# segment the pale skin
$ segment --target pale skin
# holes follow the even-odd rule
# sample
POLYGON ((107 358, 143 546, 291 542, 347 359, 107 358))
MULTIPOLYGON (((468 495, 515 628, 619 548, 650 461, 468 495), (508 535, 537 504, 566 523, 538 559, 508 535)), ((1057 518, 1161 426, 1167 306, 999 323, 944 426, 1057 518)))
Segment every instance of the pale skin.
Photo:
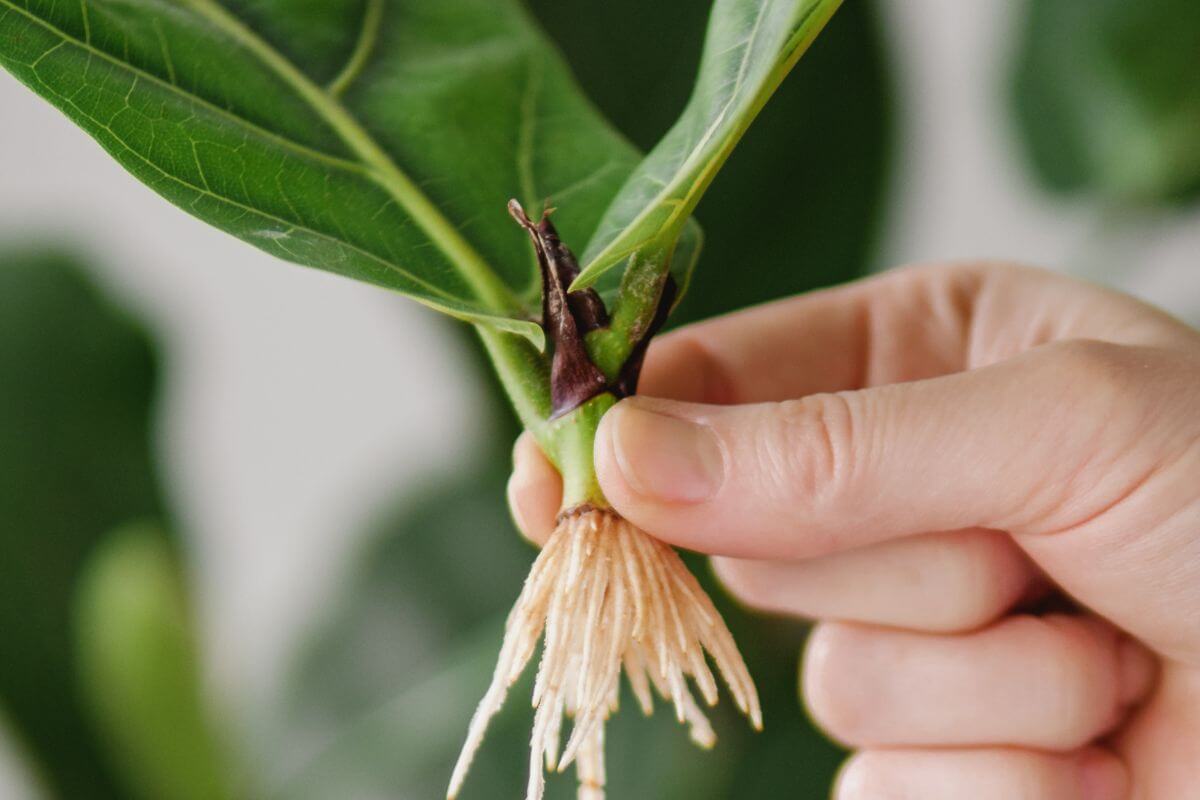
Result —
MULTIPOLYGON (((803 698, 817 724, 854 751, 833 789, 836 800, 1163 800, 1200 795, 1200 332, 1130 297, 1037 270, 988 263, 906 268, 858 283, 751 309, 664 335, 650 348, 639 397, 624 400, 605 416, 598 433, 595 462, 604 494, 621 514, 665 542, 714 555, 714 569, 732 593, 753 608, 817 621, 802 661, 803 698)), ((519 526, 534 541, 544 541, 553 527, 562 489, 557 475, 528 436, 518 441, 508 497, 519 526)))

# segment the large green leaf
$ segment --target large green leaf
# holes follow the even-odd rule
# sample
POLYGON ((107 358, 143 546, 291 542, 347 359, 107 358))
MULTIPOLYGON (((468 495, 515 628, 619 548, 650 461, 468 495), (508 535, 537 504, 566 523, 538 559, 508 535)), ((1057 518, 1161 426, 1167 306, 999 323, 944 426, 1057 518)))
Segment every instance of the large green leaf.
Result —
POLYGON ((155 525, 142 524, 128 526, 111 534, 87 563, 77 598, 76 634, 79 652, 79 680, 110 752, 121 768, 131 795, 147 800, 222 800, 233 796, 228 766, 205 706, 195 626, 183 576, 165 536, 155 525))
POLYGON ((161 515, 161 504, 154 476, 150 443, 151 406, 156 374, 155 356, 143 331, 99 296, 70 258, 29 252, 0 254, 0 651, 0 703, 54 796, 74 800, 106 800, 126 797, 94 735, 76 675, 77 651, 72 636, 72 598, 87 559, 110 530, 129 519, 161 515))
POLYGON ((1108 203, 1133 204, 1167 203, 1195 196, 1200 187, 1200 37, 1200 5, 1192 0, 1031 0, 1025 4, 1020 43, 1013 65, 1012 90, 1020 137, 1038 178, 1049 188, 1063 192, 1084 192, 1108 203))
POLYGON ((587 242, 608 203, 639 159, 636 150, 611 128, 578 91, 563 63, 516 0, 180 0, 86 0, 74 4, 45 0, 0 0, 0 63, 70 116, 138 178, 187 211, 279 257, 390 287, 450 314, 522 334, 538 344, 536 267, 524 234, 506 217, 505 200, 515 195, 534 210, 547 201, 561 208, 555 221, 567 242, 587 242))
POLYGON ((601 275, 640 250, 670 252, 699 199, 767 100, 836 10, 841 0, 717 0, 713 7, 700 68, 691 100, 674 126, 637 168, 606 212, 583 257, 584 269, 575 283, 576 287, 591 286, 601 275))

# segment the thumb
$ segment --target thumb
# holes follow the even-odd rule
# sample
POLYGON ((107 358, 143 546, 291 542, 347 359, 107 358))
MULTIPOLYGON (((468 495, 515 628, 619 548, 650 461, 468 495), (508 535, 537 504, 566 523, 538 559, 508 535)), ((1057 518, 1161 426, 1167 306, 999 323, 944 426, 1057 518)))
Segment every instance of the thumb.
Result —
POLYGON ((636 398, 622 401, 604 418, 597 436, 596 465, 604 492, 617 510, 642 528, 673 544, 714 554, 771 559, 804 558, 916 533, 978 527, 1009 531, 1032 558, 1065 591, 1165 655, 1200 666, 1200 507, 1195 488, 1200 477, 1200 419, 1193 411, 1200 378, 1199 359, 1179 350, 1076 341, 1047 345, 993 366, 933 379, 777 403, 715 406, 636 398))
POLYGON ((1144 349, 1091 342, 1064 342, 1042 347, 1000 364, 939 378, 776 403, 716 406, 637 397, 623 401, 603 419, 597 439, 596 466, 606 496, 624 516, 672 544, 716 554, 761 558, 799 558, 852 548, 891 537, 976 526, 1027 534, 1061 529, 1096 515, 1152 469, 1162 440, 1178 433, 1142 429, 1151 417, 1140 398, 1161 393, 1147 384, 1144 349))

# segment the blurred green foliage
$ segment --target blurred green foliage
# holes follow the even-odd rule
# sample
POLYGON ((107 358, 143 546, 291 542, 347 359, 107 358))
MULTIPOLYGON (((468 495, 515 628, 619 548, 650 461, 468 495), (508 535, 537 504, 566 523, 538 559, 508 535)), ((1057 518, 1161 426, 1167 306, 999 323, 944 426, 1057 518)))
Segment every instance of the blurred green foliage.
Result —
POLYGON ((124 797, 93 732, 75 675, 76 648, 72 636, 73 597, 86 561, 110 530, 132 518, 160 516, 162 509, 150 448, 150 414, 157 371, 155 353, 143 329, 102 298, 70 257, 30 251, 0 253, 0 510, 0 629, 4 637, 0 668, 0 701, 18 736, 36 758, 44 781, 55 796, 82 800, 124 797))
POLYGON ((1084 194, 1108 204, 1151 205, 1193 200, 1200 189, 1200 5, 1192 0, 1027 0, 1013 65, 1011 90, 1019 135, 1037 178, 1051 190, 1084 194))
POLYGON ((77 594, 78 677, 107 750, 121 768, 129 794, 144 800, 225 800, 232 796, 227 765, 206 708, 200 671, 202 665, 185 579, 167 538, 155 524, 131 524, 112 533, 100 544, 86 566, 77 594))

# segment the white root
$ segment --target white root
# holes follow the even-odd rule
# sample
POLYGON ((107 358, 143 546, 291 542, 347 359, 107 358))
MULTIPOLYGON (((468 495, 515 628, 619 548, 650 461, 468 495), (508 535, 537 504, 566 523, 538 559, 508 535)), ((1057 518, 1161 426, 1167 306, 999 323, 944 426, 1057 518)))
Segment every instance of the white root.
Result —
POLYGON ((729 631, 707 595, 674 550, 646 534, 611 511, 588 508, 564 517, 536 560, 510 616, 492 682, 474 714, 448 789, 449 800, 456 798, 487 727, 532 656, 539 638, 545 638, 532 699, 535 709, 526 800, 543 800, 545 771, 562 771, 574 762, 579 782, 578 800, 605 800, 604 728, 608 717, 617 710, 620 674, 623 666, 639 705, 647 715, 653 710, 650 686, 674 706, 679 721, 687 724, 691 738, 702 747, 711 747, 717 738, 686 681, 691 678, 709 706, 717 702, 717 684, 703 654, 706 650, 728 685, 734 701, 757 729, 761 729, 761 712, 755 687, 729 631), (560 756, 562 717, 572 717, 573 727, 560 756))

